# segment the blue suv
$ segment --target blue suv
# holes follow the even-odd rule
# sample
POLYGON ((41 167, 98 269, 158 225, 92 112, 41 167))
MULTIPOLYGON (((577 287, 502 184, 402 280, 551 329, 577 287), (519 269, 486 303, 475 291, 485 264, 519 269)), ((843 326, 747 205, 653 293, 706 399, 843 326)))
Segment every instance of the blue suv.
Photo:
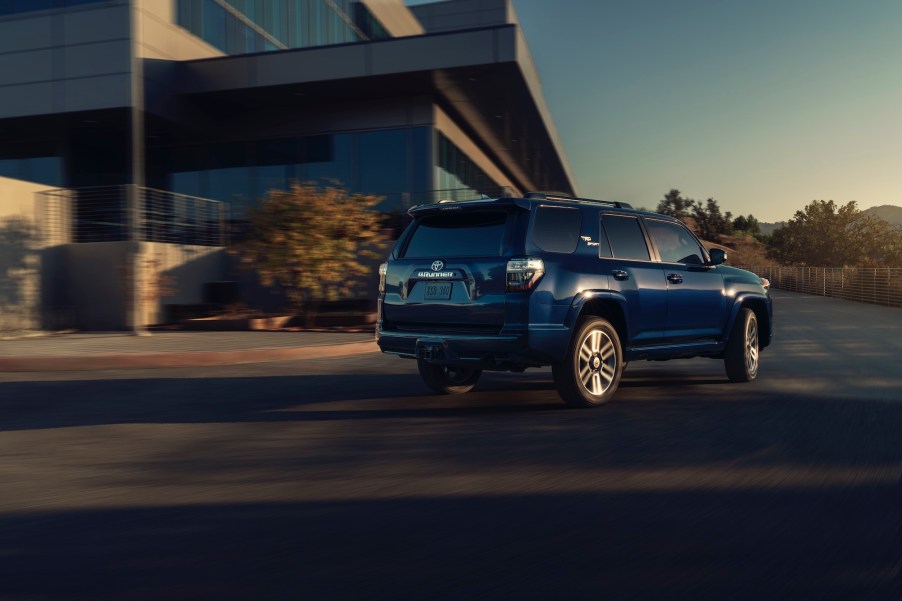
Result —
POLYGON ((550 365, 557 390, 567 404, 584 407, 600 405, 613 397, 627 361, 698 357, 722 358, 729 379, 741 383, 757 378, 760 351, 771 343, 772 307, 768 281, 750 272, 722 265, 727 256, 721 249, 707 250, 683 223, 671 217, 632 209, 628 204, 532 193, 522 197, 420 205, 408 211, 413 220, 396 243, 386 263, 380 266, 377 337, 381 351, 416 360, 422 380, 437 393, 462 393, 471 390, 484 370, 515 371, 550 365))

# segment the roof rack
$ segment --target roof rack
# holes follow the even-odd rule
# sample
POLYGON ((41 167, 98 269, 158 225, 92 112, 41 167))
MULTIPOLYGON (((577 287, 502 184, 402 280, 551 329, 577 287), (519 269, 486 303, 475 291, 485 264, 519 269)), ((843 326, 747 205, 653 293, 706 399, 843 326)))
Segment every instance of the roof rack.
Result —
POLYGON ((609 201, 576 197, 563 194, 542 192, 530 192, 524 195, 524 198, 535 200, 560 200, 570 202, 600 204, 620 208, 633 209, 632 205, 624 202, 609 201))

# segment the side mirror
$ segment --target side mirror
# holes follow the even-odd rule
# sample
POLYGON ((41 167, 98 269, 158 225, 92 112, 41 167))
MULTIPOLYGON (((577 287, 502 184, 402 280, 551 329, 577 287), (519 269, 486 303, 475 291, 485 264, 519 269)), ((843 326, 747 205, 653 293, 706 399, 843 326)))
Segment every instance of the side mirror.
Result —
POLYGON ((721 249, 716 248, 709 251, 710 257, 709 265, 718 265, 724 263, 727 259, 727 253, 721 249))

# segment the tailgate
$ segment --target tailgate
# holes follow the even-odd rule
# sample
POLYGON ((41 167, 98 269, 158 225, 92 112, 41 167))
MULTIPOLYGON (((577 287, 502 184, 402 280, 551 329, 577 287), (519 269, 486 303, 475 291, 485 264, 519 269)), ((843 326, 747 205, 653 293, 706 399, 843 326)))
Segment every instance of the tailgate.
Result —
POLYGON ((506 286, 505 281, 511 231, 515 213, 509 210, 473 210, 429 215, 416 220, 396 259, 389 262, 387 269, 385 295, 383 302, 383 327, 390 329, 431 332, 487 333, 500 331, 505 324, 506 286))

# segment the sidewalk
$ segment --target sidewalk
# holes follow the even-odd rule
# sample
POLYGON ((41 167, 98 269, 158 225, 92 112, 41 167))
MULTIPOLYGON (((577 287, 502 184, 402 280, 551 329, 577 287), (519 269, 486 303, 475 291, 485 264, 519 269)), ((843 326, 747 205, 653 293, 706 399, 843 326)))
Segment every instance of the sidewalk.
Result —
POLYGON ((103 333, 79 333, 5 340, 0 340, 0 372, 92 370, 132 367, 168 367, 225 365, 271 361, 339 357, 378 351, 372 333, 309 332, 175 332, 157 332, 150 336, 136 336, 123 332, 103 333))

